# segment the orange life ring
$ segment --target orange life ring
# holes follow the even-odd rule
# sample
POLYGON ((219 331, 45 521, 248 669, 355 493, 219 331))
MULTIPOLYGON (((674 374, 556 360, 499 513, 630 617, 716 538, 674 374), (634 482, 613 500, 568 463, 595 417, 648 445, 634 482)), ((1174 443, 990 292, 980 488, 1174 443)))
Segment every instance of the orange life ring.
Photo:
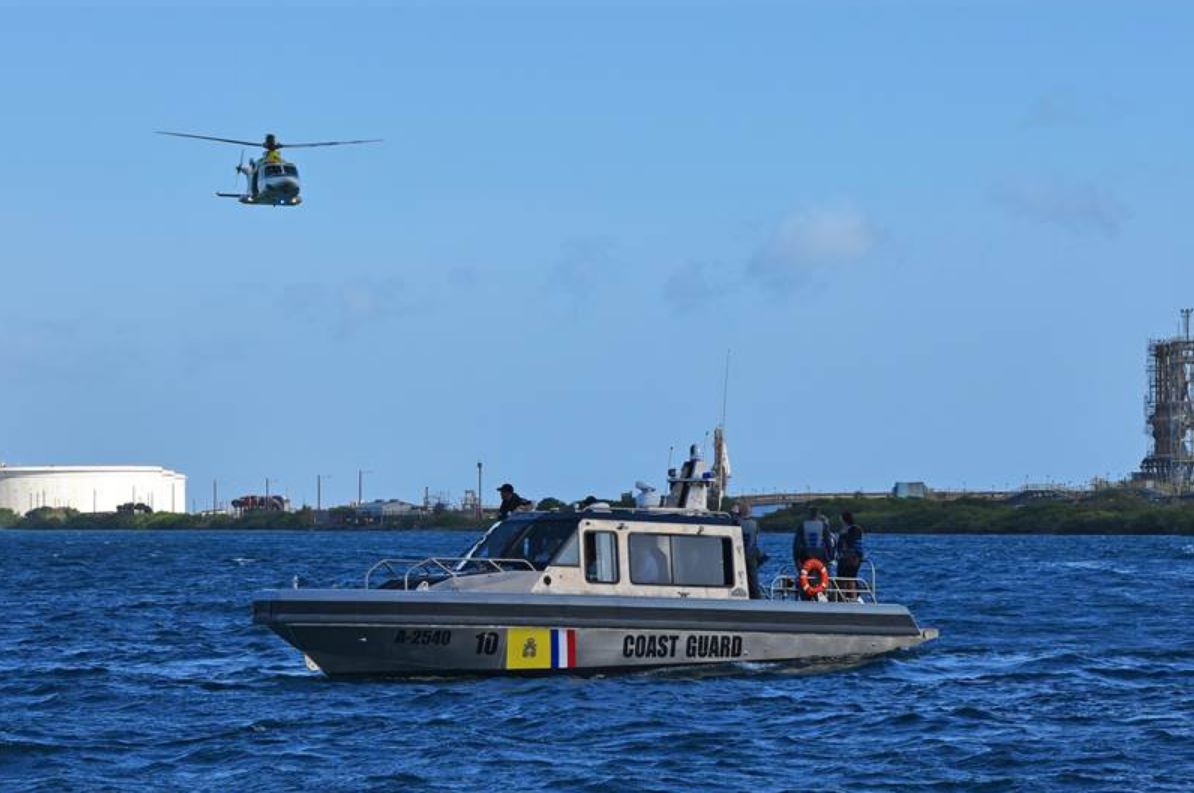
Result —
POLYGON ((830 577, 828 569, 822 561, 816 558, 809 558, 802 564, 799 580, 801 590, 808 596, 813 597, 825 591, 829 585, 830 577), (817 572, 818 580, 816 584, 810 583, 810 574, 813 570, 817 572))

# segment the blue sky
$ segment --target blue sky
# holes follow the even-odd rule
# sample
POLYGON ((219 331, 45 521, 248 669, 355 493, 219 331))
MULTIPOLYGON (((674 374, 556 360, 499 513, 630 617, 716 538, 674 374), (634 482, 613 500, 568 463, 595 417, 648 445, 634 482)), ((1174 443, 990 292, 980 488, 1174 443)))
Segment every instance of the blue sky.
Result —
POLYGON ((1 141, 5 155, 0 195, 0 458, 12 463, 159 463, 184 471, 201 505, 215 477, 226 494, 260 490, 267 475, 296 500, 313 500, 315 474, 330 474, 329 500, 354 498, 357 469, 367 469, 366 496, 420 497, 425 486, 459 495, 485 460, 488 490, 508 479, 532 497, 618 493, 640 478, 661 479, 669 448, 701 440, 720 416, 723 355, 733 350, 728 425, 738 490, 882 488, 907 478, 942 487, 999 487, 1046 479, 1077 482, 1131 471, 1146 451, 1142 407, 1146 339, 1175 331, 1179 307, 1194 304, 1190 73, 1194 7, 1176 2, 1069 2, 1020 3, 412 3, 290 8, 0 5, 1 141), (211 195, 232 188, 238 147, 153 136, 158 128, 251 139, 275 131, 283 141, 382 136, 381 145, 296 152, 306 203, 295 211, 244 207, 211 195))

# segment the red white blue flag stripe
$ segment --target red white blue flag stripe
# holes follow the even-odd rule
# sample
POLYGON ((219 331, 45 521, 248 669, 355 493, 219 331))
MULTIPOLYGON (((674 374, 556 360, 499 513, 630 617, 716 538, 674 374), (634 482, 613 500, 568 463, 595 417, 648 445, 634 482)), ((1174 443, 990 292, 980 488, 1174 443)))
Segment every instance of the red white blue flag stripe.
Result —
POLYGON ((576 632, 572 629, 551 629, 552 668, 567 669, 576 667, 576 632))

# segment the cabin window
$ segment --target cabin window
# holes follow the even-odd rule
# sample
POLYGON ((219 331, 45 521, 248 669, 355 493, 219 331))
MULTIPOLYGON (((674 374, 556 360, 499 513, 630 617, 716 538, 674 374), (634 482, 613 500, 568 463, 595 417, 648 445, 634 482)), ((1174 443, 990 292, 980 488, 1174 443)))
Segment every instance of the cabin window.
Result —
POLYGON ((283 170, 282 166, 276 165, 267 165, 265 168, 265 175, 268 177, 279 176, 283 175, 283 170))
POLYGON ((732 545, 729 537, 685 535, 671 535, 636 533, 629 537, 631 580, 634 584, 719 587, 732 585, 734 580, 732 545))
POLYGON ((580 565, 578 535, 574 532, 569 537, 550 564, 557 566, 571 566, 576 567, 580 565))
POLYGON ((584 539, 585 577, 588 582, 593 583, 610 584, 617 583, 619 579, 618 564, 617 539, 613 532, 604 531, 585 532, 584 539))
POLYGON ((290 176, 297 176, 298 174, 296 166, 289 164, 283 166, 283 170, 285 175, 290 176))
POLYGON ((672 583, 671 548, 670 536, 666 535, 644 534, 631 534, 629 541, 630 576, 633 584, 666 585, 672 583))
POLYGON ((734 583, 732 546, 730 538, 709 536, 681 536, 675 535, 671 537, 672 543, 672 568, 674 581, 677 585, 698 586, 730 586, 734 583))

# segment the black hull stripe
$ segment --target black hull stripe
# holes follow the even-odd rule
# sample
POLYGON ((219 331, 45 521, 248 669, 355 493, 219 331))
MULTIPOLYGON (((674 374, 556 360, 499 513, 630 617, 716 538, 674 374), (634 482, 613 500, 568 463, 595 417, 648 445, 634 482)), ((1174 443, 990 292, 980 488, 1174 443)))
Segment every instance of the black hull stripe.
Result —
POLYGON ((271 626, 301 624, 517 626, 567 625, 571 627, 637 630, 677 630, 725 632, 744 631, 790 634, 807 633, 907 636, 919 635, 919 628, 908 612, 882 613, 801 610, 741 611, 727 613, 723 610, 648 606, 631 608, 594 605, 527 604, 514 607, 505 605, 489 606, 473 603, 413 603, 342 601, 256 601, 254 605, 254 622, 271 626))

